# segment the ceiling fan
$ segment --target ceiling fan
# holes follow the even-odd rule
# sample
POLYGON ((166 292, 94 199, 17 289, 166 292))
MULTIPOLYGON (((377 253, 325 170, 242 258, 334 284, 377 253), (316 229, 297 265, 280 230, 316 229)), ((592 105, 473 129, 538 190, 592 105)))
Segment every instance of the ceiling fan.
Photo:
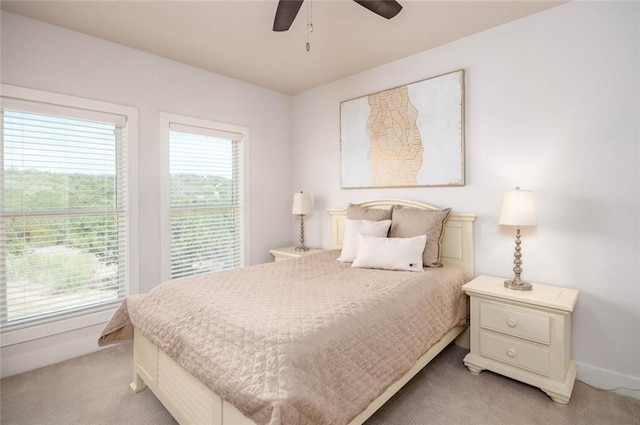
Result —
MULTIPOLYGON (((279 0, 274 20, 273 31, 281 32, 289 29, 293 22, 304 0, 279 0)), ((357 3, 374 13, 387 19, 391 19, 399 13, 402 7, 396 0, 353 0, 357 3)))

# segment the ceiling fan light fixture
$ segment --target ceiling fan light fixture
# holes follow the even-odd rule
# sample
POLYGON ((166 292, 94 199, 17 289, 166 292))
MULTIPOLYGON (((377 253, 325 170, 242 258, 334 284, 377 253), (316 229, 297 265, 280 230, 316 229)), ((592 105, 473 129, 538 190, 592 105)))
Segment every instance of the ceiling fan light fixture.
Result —
MULTIPOLYGON (((273 27, 273 31, 280 32, 289 30, 302 5, 304 0, 279 0, 276 11, 273 27)), ((402 10, 402 6, 395 0, 354 0, 355 2, 376 14, 387 19, 393 18, 402 10)))

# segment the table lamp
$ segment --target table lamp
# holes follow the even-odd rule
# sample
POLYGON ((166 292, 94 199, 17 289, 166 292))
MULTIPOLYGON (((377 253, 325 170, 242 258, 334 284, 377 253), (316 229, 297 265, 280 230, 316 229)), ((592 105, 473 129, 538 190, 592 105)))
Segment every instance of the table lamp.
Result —
POLYGON ((526 227, 533 227, 537 225, 537 221, 533 199, 533 191, 523 190, 516 186, 515 190, 506 191, 503 195, 500 212, 499 221, 499 225, 508 226, 516 229, 514 269, 515 275, 514 280, 508 280, 504 282, 504 286, 511 289, 524 291, 531 290, 532 286, 530 283, 522 281, 520 276, 522 272, 520 229, 526 227))
POLYGON ((307 251, 309 248, 304 245, 304 216, 311 214, 312 210, 310 197, 306 194, 301 191, 299 193, 295 193, 294 196, 292 211, 292 214, 300 216, 300 245, 295 248, 296 251, 307 251))

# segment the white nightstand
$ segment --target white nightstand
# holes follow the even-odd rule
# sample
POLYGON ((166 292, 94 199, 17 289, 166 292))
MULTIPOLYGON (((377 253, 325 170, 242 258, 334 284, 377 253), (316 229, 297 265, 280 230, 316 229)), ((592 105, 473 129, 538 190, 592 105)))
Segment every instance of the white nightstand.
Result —
POLYGON ((480 276, 461 287, 471 298, 470 352, 464 359, 464 363, 473 374, 477 374, 486 369, 537 387, 549 395, 553 401, 559 404, 567 404, 570 399, 577 371, 576 367, 571 358, 571 317, 578 298, 578 290, 537 284, 533 284, 532 291, 518 291, 505 288, 503 278, 480 276))
POLYGON ((311 248, 305 251, 296 251, 296 246, 290 246, 286 247, 278 248, 270 250, 271 255, 274 257, 274 261, 282 261, 294 258, 297 258, 306 255, 322 251, 322 249, 311 248))

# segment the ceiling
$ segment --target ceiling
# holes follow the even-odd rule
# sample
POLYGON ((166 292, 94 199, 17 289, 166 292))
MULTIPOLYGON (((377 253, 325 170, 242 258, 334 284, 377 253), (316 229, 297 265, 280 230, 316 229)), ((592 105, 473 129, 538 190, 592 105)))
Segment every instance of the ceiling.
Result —
POLYGON ((311 0, 313 33, 309 36, 311 49, 306 52, 308 4, 310 0, 306 0, 289 31, 278 33, 272 31, 273 19, 278 0, 188 1, 184 0, 162 1, 139 0, 135 1, 63 1, 1 0, 0 6, 2 10, 53 24, 284 93, 293 94, 417 53, 561 4, 566 1, 499 0, 495 1, 472 0, 468 1, 451 0, 433 1, 399 0, 404 9, 394 18, 389 21, 372 13, 351 0, 311 0))

